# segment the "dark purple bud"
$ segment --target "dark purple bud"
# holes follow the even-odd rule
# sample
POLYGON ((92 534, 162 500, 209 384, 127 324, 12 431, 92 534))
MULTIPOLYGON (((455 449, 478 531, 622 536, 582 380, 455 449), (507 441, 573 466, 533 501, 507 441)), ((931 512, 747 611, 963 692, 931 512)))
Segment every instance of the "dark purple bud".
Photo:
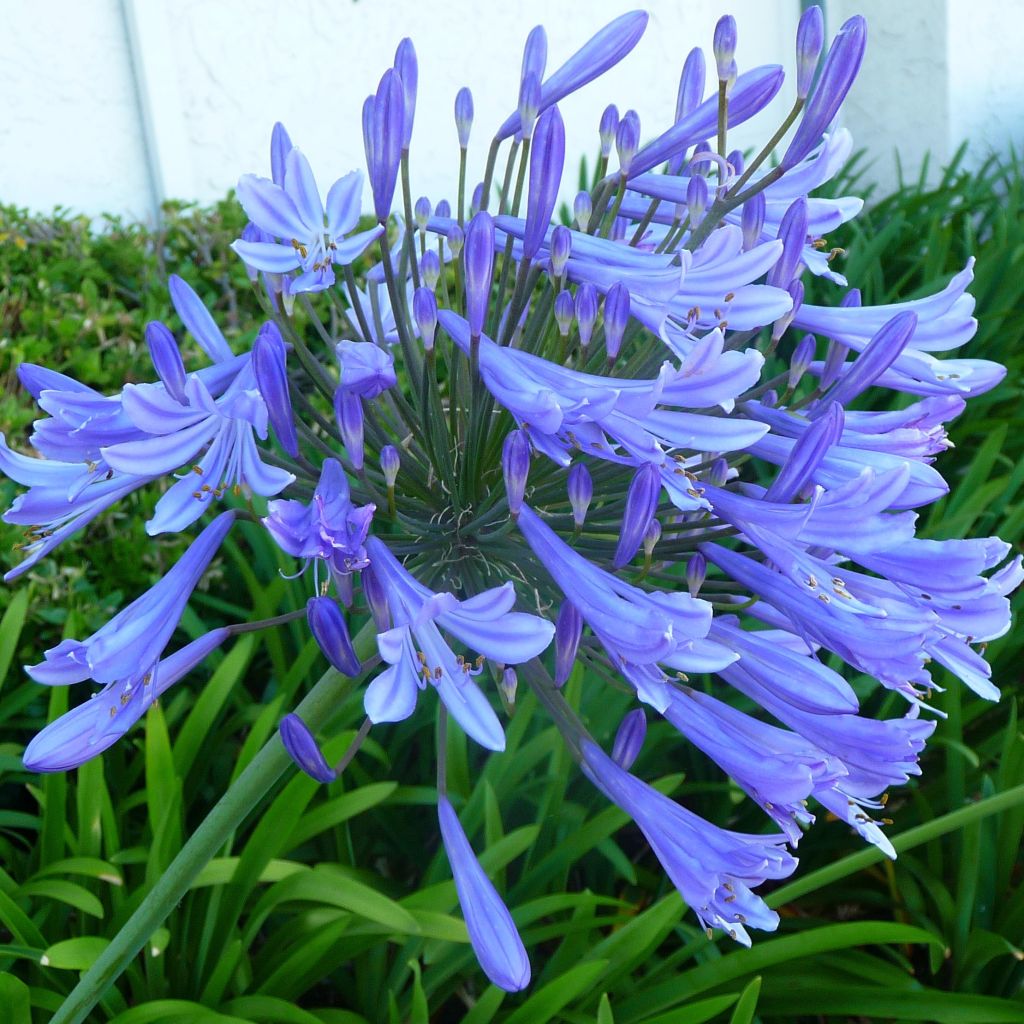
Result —
POLYGON ((413 313, 425 350, 429 351, 433 350, 438 310, 435 294, 430 288, 420 287, 415 292, 413 298, 413 313))
POLYGON ((387 594, 381 585, 373 571, 371 566, 367 566, 359 573, 364 596, 378 632, 386 632, 390 627, 391 621, 387 594))
POLYGON ((532 29, 527 38, 524 49, 521 73, 521 80, 525 79, 529 74, 533 73, 540 82, 543 78, 547 60, 548 43, 545 29, 539 25, 532 29))
POLYGON ((466 230, 463 256, 465 275, 465 292, 467 315, 471 336, 478 336, 482 333, 491 296, 495 234, 493 219, 487 212, 478 212, 471 220, 466 230))
POLYGON ((660 523, 656 518, 652 518, 643 537, 643 546, 646 559, 650 559, 656 545, 660 539, 662 531, 660 523))
POLYGON ((741 221, 744 249, 749 250, 759 243, 762 232, 766 209, 766 201, 764 192, 759 192, 744 203, 742 207, 741 221))
POLYGON ((555 665, 554 682, 557 687, 562 687, 568 679, 574 665, 582 633, 583 621, 575 607, 568 599, 562 603, 555 625, 555 665))
POLYGON ((569 500, 573 511, 574 522, 577 529, 582 528, 593 496, 593 484, 591 476, 585 464, 576 461, 571 467, 568 474, 567 488, 569 500))
POLYGON ((285 167, 288 154, 294 148, 288 133, 282 123, 276 122, 272 131, 270 152, 271 172, 273 183, 283 187, 285 179, 285 167))
POLYGON ((572 294, 568 291, 562 291, 557 295, 554 305, 554 315, 561 336, 566 337, 570 330, 575 314, 575 304, 572 294))
POLYGON ((328 596, 312 597, 307 603, 307 619, 311 632, 322 652, 330 664, 342 674, 352 677, 357 676, 361 670, 361 663, 352 645, 343 613, 334 599, 328 596))
POLYGON ((369 167, 370 182, 373 194, 375 214, 380 223, 385 223, 390 213, 402 153, 404 134, 404 87, 401 77, 392 69, 388 69, 383 75, 373 102, 373 113, 371 142, 372 162, 369 167))
POLYGON ((516 670, 511 667, 506 667, 503 671, 499 685, 502 695, 507 703, 511 705, 515 703, 518 682, 516 670))
POLYGON ((252 366, 257 386, 266 406, 269 420, 282 447, 289 455, 296 457, 299 452, 286 368, 286 349, 279 330, 274 323, 268 322, 261 328, 252 348, 252 366))
POLYGON ((430 200, 427 196, 422 196, 416 200, 414 207, 414 218, 417 228, 421 231, 425 231, 432 214, 432 205, 430 200))
POLYGON ((564 273, 566 264, 571 253, 572 235, 571 231, 563 225, 558 225, 553 229, 550 244, 550 265, 552 277, 561 278, 564 273))
POLYGON ((471 198, 470 210, 471 216, 474 216, 484 209, 484 182, 479 182, 474 189, 471 198))
POLYGON ((637 708, 626 715, 620 724, 615 737, 611 755, 613 760, 624 770, 628 771, 635 761, 641 750, 646 734, 646 717, 643 709, 637 708))
POLYGON ((814 334, 806 334, 794 348, 790 363, 788 374, 788 387, 793 390, 798 384, 814 359, 817 339, 814 334))
POLYGON ((158 321, 151 321, 145 327, 145 338, 153 365, 168 394, 184 406, 187 400, 185 394, 186 372, 177 342, 169 329, 158 321))
POLYGON ((340 435, 352 466, 357 471, 362 469, 364 464, 364 425, 362 401, 358 394, 340 387, 334 393, 334 411, 340 435))
MULTIPOLYGON (((619 17, 603 28, 543 83, 540 99, 540 110, 546 109, 601 75, 620 61, 633 49, 645 30, 648 19, 647 12, 633 11, 619 17)), ((501 140, 521 129, 519 115, 515 112, 499 128, 496 138, 501 140)))
MULTIPOLYGON (((834 339, 830 339, 828 344, 824 364, 819 382, 819 388, 823 391, 827 390, 839 377, 849 351, 848 347, 834 339)), ((854 288, 849 290, 840 302, 840 308, 857 307, 861 305, 861 294, 859 289, 854 288)))
POLYGON ((903 312, 889 320, 871 339, 855 360, 846 374, 835 386, 829 396, 830 400, 845 406, 874 383, 896 360, 902 353, 917 327, 917 315, 912 312, 903 312))
POLYGON ((789 502, 802 492, 831 448, 839 442, 843 432, 845 416, 842 407, 838 402, 830 402, 823 407, 820 417, 814 420, 796 441, 786 461, 775 480, 765 493, 764 500, 771 502, 789 502))
POLYGON ((433 291, 440 277, 441 271, 440 259, 437 252, 432 249, 427 249, 421 258, 420 263, 420 272, 427 288, 433 291))
POLYGON ((716 61, 719 80, 726 81, 729 77, 730 66, 734 60, 737 42, 737 27, 734 17, 730 15, 723 15, 716 24, 713 37, 713 51, 716 61))
POLYGON ((806 99, 811 87, 818 64, 824 40, 824 20, 821 8, 815 4, 804 11, 799 21, 796 38, 796 63, 797 69, 796 89, 798 99, 806 99))
POLYGON ((606 352, 610 362, 614 362, 618 356, 630 313, 630 297, 628 289, 622 282, 617 282, 607 292, 604 307, 606 352))
POLYGON ((522 505, 529 471, 530 457, 530 444, 524 430, 514 430, 507 435, 503 444, 502 459, 502 466, 510 512, 513 518, 517 518, 522 505))
POLYGON ((862 61, 866 40, 866 24, 863 16, 855 15, 844 24, 830 46, 822 72, 799 125, 780 164, 782 168, 788 170, 804 159, 816 145, 833 120, 855 79, 862 61))
POLYGON ((531 72, 522 81, 520 88, 518 109, 520 121, 522 126, 520 130, 522 138, 526 140, 532 137, 534 126, 538 116, 540 104, 540 83, 538 77, 531 72))
POLYGON ((619 125, 619 117, 618 110, 615 104, 609 104, 605 109, 600 120, 599 127, 600 148, 601 156, 605 158, 609 156, 616 137, 619 125))
POLYGON ((524 259, 532 260, 543 242, 549 226, 556 202, 564 165, 565 151, 565 133, 563 120, 557 106, 551 106, 538 120, 535 128, 533 145, 530 155, 529 190, 523 242, 524 259))
POLYGON ((410 38, 405 38, 399 43, 395 54, 394 67, 401 79, 403 93, 402 149, 408 151, 410 144, 417 98, 418 64, 415 49, 410 38))
POLYGON ((575 311, 578 324, 581 345, 585 348, 589 345, 598 313, 598 293, 595 286, 589 282, 584 282, 577 290, 575 305, 575 311))
POLYGON ((588 192, 582 191, 576 194, 573 207, 574 213, 574 218, 579 230, 585 232, 589 224, 593 212, 591 196, 588 192))
POLYGON ((791 282, 787 289, 792 301, 792 305, 789 311, 779 318, 773 325, 771 338, 773 342, 777 342, 783 336, 795 317, 804 300, 804 287, 801 281, 798 279, 791 282))
POLYGON ((284 747, 295 764, 306 774, 318 782, 327 783, 334 781, 337 777, 335 772, 328 764, 308 727, 297 714, 288 714, 282 720, 279 726, 280 736, 284 747))
POLYGON ((442 199, 437 204, 435 211, 435 215, 437 218, 446 220, 451 218, 451 209, 450 204, 447 199, 442 199))
POLYGON ((788 207, 780 222, 778 237, 783 243, 783 252, 776 264, 769 270, 766 280, 769 285, 785 289, 798 276, 807 239, 808 219, 808 206, 806 197, 801 196, 788 207))
POLYGON ((739 175, 743 173, 744 167, 744 160, 742 152, 737 149, 730 152, 727 157, 727 163, 731 169, 729 175, 739 175))
POLYGON ((686 577, 688 589, 691 597, 697 597, 706 577, 707 563, 703 553, 697 552, 689 559, 686 569, 686 577))
POLYGON ((386 445, 381 449, 380 456, 380 463, 381 469, 386 485, 389 489, 394 487, 400 466, 400 459, 397 449, 392 445, 386 445))
POLYGON ((620 531, 620 535, 613 562, 614 568, 622 568, 630 562, 639 548, 645 533, 656 510, 661 490, 661 476, 658 467, 650 463, 645 463, 635 474, 627 491, 625 510, 620 531))
POLYGON ((639 147, 640 133, 640 119, 635 110, 628 110, 619 123, 615 138, 617 157, 621 174, 627 175, 633 160, 639 147))
POLYGON ((452 256, 457 259, 461 253, 464 245, 465 235, 462 227, 458 224, 454 222, 448 230, 446 236, 452 256))
POLYGON ((708 202, 708 189, 706 177, 696 174, 689 179, 686 196, 688 213, 691 229, 696 228, 703 218, 708 202))
POLYGON ((467 87, 462 87, 456 95, 454 111, 457 132, 460 148, 464 150, 468 147, 474 116, 474 106, 471 90, 467 87))

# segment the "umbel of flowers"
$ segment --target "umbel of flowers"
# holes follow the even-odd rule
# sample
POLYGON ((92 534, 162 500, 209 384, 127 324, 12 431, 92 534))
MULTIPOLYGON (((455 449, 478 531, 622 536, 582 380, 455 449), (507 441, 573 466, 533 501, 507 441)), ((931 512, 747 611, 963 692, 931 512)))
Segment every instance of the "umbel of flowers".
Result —
MULTIPOLYGON (((501 707, 524 681, 536 694, 595 787, 633 816, 685 900, 704 925, 749 944, 748 927, 773 930, 779 921, 755 890, 794 871, 793 849, 822 806, 892 856, 894 851, 870 812, 911 775, 934 724, 927 702, 937 664, 985 698, 998 698, 978 646, 1008 630, 1008 596, 1023 574, 999 539, 918 540, 915 511, 948 492, 934 462, 967 398, 996 386, 1005 369, 982 359, 946 357, 973 337, 970 263, 939 294, 887 307, 865 307, 839 271, 825 236, 860 211, 860 199, 814 197, 851 154, 851 136, 831 126, 862 62, 866 24, 857 16, 842 26, 823 59, 823 15, 813 7, 800 20, 790 111, 750 158, 730 147, 731 130, 760 113, 784 87, 781 66, 739 71, 734 19, 718 22, 710 66, 697 48, 684 61, 674 124, 642 128, 639 113, 608 107, 599 125, 600 160, 592 188, 575 196, 572 223, 553 223, 566 157, 560 101, 619 62, 637 45, 648 19, 642 11, 618 17, 551 73, 542 27, 526 38, 518 103, 490 140, 484 180, 466 196, 466 159, 474 120, 468 88, 454 100, 461 173, 452 196, 414 199, 408 182, 419 69, 408 39, 363 107, 362 133, 373 204, 372 227, 361 219, 362 173, 351 170, 322 193, 308 161, 280 124, 272 132, 269 176, 243 175, 237 193, 251 221, 235 245, 266 305, 249 350, 233 353, 200 300, 181 279, 169 282, 175 310, 207 362, 188 368, 169 328, 152 322, 145 333, 157 379, 108 396, 44 366, 23 365, 19 377, 43 410, 30 439, 41 459, 15 453, 0 437, 0 469, 26 488, 3 518, 26 529, 17 578, 126 495, 150 484, 162 489, 148 533, 201 530, 170 573, 87 640, 65 640, 27 670, 42 685, 93 683, 100 688, 30 742, 24 761, 34 771, 67 770, 100 753, 125 733, 155 699, 233 635, 302 614, 332 667, 353 677, 362 671, 347 623, 367 607, 381 660, 364 685, 366 721, 340 765, 328 765, 309 727, 294 714, 281 722, 281 739, 300 768, 323 782, 336 778, 371 728, 422 713, 448 717, 489 752, 504 749, 501 707), (260 522, 308 581, 309 604, 274 620, 221 627, 180 648, 171 644, 190 593, 238 518, 260 522), (646 731, 644 710, 662 716, 746 791, 772 823, 764 834, 738 834, 707 822, 630 772, 646 731), (559 692, 576 665, 588 690, 615 680, 638 700, 615 738, 591 736, 559 692), (904 717, 880 721, 865 717, 832 655, 906 698, 904 717), (837 300, 827 308, 803 301, 807 274, 832 282, 837 300), (877 411, 880 389, 900 393, 899 411, 877 411), (360 256, 373 264, 358 281, 351 265, 360 256), (737 692, 762 713, 735 710, 737 692)), ((438 756, 438 819, 473 946, 488 978, 509 991, 527 985, 531 966, 509 911, 478 863, 447 794, 443 753, 438 756)))

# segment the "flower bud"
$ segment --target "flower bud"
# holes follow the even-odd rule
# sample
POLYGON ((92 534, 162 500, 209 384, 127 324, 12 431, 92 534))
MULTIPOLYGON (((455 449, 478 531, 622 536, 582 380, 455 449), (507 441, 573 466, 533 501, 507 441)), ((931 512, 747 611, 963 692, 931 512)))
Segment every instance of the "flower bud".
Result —
MULTIPOLYGON (((252 349, 252 366, 258 389, 266 405, 268 418, 283 449, 291 456, 296 457, 299 451, 286 369, 286 350, 278 327, 269 321, 260 330, 252 349)), ((149 339, 149 331, 147 327, 147 342, 149 339)))
POLYGON ((874 383, 900 356, 916 330, 918 319, 914 312, 904 311, 891 318, 875 333, 859 354, 846 374, 835 386, 830 395, 832 400, 844 406, 874 383))
POLYGON ((707 564, 705 557, 702 553, 696 552, 689 559, 686 569, 686 577, 689 593, 692 598, 697 596, 706 578, 707 564))
POLYGON ((560 333, 563 338, 568 336, 575 314, 575 304, 572 294, 567 291, 562 291, 557 295, 554 305, 554 315, 560 333))
POLYGON ((616 150, 621 175, 627 175, 635 155, 639 147, 640 135, 640 119, 635 110, 629 110, 622 118, 618 126, 615 137, 616 150))
POLYGON ((593 484, 591 476, 585 464, 581 462, 575 462, 569 470, 567 486, 569 500, 573 511, 574 522, 577 529, 582 528, 593 496, 593 484))
POLYGON ((713 461, 706 471, 706 479, 712 486, 721 487, 725 485, 729 478, 729 464, 727 459, 723 457, 719 457, 713 461))
POLYGON ((700 223, 707 207, 708 197, 708 188, 706 178, 700 175, 694 175, 689 180, 687 188, 687 208, 691 230, 697 227, 700 223))
POLYGON ((441 270, 440 259, 437 252, 432 249, 427 249, 421 258, 420 263, 420 272, 425 285, 432 293, 435 288, 441 275, 441 270))
POLYGON ((335 348, 340 364, 340 389, 371 400, 397 383, 393 357, 389 351, 372 342, 344 340, 337 343, 335 348))
POLYGON ((791 357, 788 375, 788 386, 791 390, 796 387, 814 358, 817 338, 812 334, 806 334, 795 347, 791 357))
POLYGON ((737 176, 742 174, 745 166, 743 154, 740 150, 736 149, 727 154, 727 163, 730 169, 729 174, 730 177, 737 176))
POLYGON ((272 129, 270 155, 272 181, 283 188, 285 179, 285 171, 287 156, 294 147, 287 131, 282 123, 277 122, 272 129))
POLYGON ((565 151, 565 133, 563 120, 557 106, 550 106, 538 119, 535 130, 535 138, 530 155, 529 188, 523 240, 524 259, 532 260, 543 242, 550 224, 557 197, 564 165, 565 151))
POLYGON ((307 620, 313 636, 328 662, 338 671, 345 675, 353 677, 358 675, 362 667, 352 645, 343 613, 334 599, 326 596, 310 598, 307 604, 307 620))
POLYGON ((391 620, 387 595, 373 571, 372 566, 368 566, 359 573, 364 596, 373 619, 377 632, 385 632, 391 627, 391 620))
POLYGON ((833 400, 815 410, 820 413, 797 439, 779 473, 764 495, 764 500, 771 502, 791 502, 810 483, 822 460, 841 438, 845 423, 845 416, 841 405, 833 400))
POLYGON ((623 241, 630 223, 629 219, 618 215, 612 222, 609 238, 612 241, 623 241))
POLYGON ((527 38, 524 49, 521 73, 521 80, 532 72, 540 82, 543 78, 546 67, 548 44, 546 32, 542 25, 538 25, 532 29, 527 38))
POLYGON ((818 64, 824 40, 824 20, 821 8, 815 4, 804 11, 799 21, 796 38, 796 64, 797 68, 796 91, 798 99, 805 99, 809 93, 818 64))
POLYGON ((600 150, 602 158, 607 158, 610 154, 612 146, 615 140, 619 124, 619 116, 617 107, 613 104, 609 104, 605 109, 602 115, 599 126, 600 150))
POLYGON ((626 715, 620 724, 613 743, 612 758, 621 768, 628 771, 640 753, 646 734, 646 717, 642 708, 637 708, 626 715))
POLYGON ((502 453, 502 467, 510 512, 513 518, 517 517, 522 506, 529 469, 530 459, 530 443, 524 430, 513 430, 505 437, 502 453))
POLYGON ((620 531, 620 535, 613 562, 614 568, 622 568, 630 562, 639 548, 653 516, 656 510, 661 490, 661 476, 658 467, 650 463, 645 463, 634 475, 627 492, 625 510, 620 531))
POLYGON ((585 282, 578 287, 575 303, 575 310, 579 328, 580 344, 585 348, 589 345, 598 312, 598 294, 595 286, 589 282, 585 282))
POLYGON ((768 408, 773 408, 777 406, 779 397, 778 392, 774 389, 770 389, 761 396, 761 404, 768 408))
POLYGON ((471 217, 476 215, 484 209, 484 182, 479 182, 475 187, 471 196, 470 211, 471 217))
POLYGON ((416 202, 414 208, 414 218, 417 228, 421 231, 425 231, 432 214, 432 205, 429 198, 425 196, 421 196, 416 202))
MULTIPOLYGON (((390 214, 402 151, 405 125, 405 102, 404 85, 402 79, 394 69, 388 69, 382 78, 370 109, 371 120, 368 150, 369 175, 377 220, 383 224, 390 214)), ((367 113, 364 107, 364 120, 367 113)))
POLYGON ((447 199, 442 199, 437 204, 435 210, 435 216, 440 219, 450 219, 451 215, 451 209, 450 204, 447 199))
POLYGON ((573 604, 568 600, 564 600, 556 620, 554 641, 555 647, 555 665, 554 682, 557 687, 562 687, 568 679, 576 659, 583 628, 583 620, 573 604))
POLYGON ((457 223, 453 223, 447 232, 446 236, 449 248, 453 257, 457 259, 460 255, 464 246, 465 234, 461 226, 457 223))
POLYGON ((587 230, 593 210, 592 205, 592 201, 589 193, 585 191, 580 191, 575 197, 573 207, 575 221, 579 230, 583 232, 587 230))
POLYGON ((719 80, 726 81, 730 75, 730 67, 734 60, 737 41, 737 29, 735 18, 731 15, 725 15, 719 19, 714 30, 713 41, 713 51, 716 62, 719 80))
POLYGON ((518 110, 521 123, 521 135, 524 140, 531 139, 538 114, 541 100, 541 91, 539 79, 535 73, 530 72, 523 78, 520 88, 518 110))
POLYGON ((386 485, 389 489, 394 487, 399 469, 400 465, 400 459, 397 449, 392 445, 386 445, 381 449, 380 456, 380 464, 386 485))
POLYGON ((467 228, 463 253, 467 315, 471 336, 478 336, 482 333, 491 296, 495 235, 493 219, 485 212, 479 212, 472 219, 467 228))
POLYGON ((798 279, 793 281, 787 288, 793 303, 790 310, 773 323, 771 339, 776 343, 784 334, 793 320, 802 304, 804 296, 804 287, 801 281, 798 279))
POLYGON ((462 87, 458 92, 455 99, 454 115, 460 149, 467 149, 474 117, 474 106, 471 90, 467 87, 462 87))
POLYGON ((145 327, 145 338, 152 362, 157 374, 169 395, 182 405, 188 404, 185 393, 186 372, 177 342, 169 329, 163 324, 157 321, 151 321, 145 327))
MULTIPOLYGON (((819 382, 819 388, 823 391, 827 390, 839 377, 849 351, 848 347, 834 339, 829 339, 826 355, 819 382)), ((848 291, 841 300, 839 306, 844 308, 861 306, 861 294, 859 289, 853 288, 848 291)))
POLYGON ((622 282, 617 282, 607 291, 604 306, 606 352, 609 362, 614 362, 618 356, 630 313, 630 297, 628 289, 622 282))
POLYGON ((675 123, 678 123, 691 114, 702 103, 706 84, 706 66, 703 51, 697 47, 690 51, 684 63, 679 82, 675 115, 675 123))
POLYGON ((417 98, 418 66, 416 51, 410 38, 403 38, 397 47, 394 62, 394 67, 400 77, 403 89, 402 149, 408 151, 410 144, 417 98))
POLYGON ((722 80, 725 84, 725 93, 727 97, 731 95, 732 89, 738 76, 737 62, 733 59, 728 68, 725 78, 722 80))
POLYGON ((550 269, 553 277, 560 278, 564 275, 565 267, 571 252, 572 234, 570 230, 563 225, 558 225, 553 230, 550 243, 550 269))
POLYGON ((516 699, 518 678, 515 669, 511 667, 507 667, 503 670, 499 686, 504 700, 510 705, 514 704, 516 699))
POLYGON ((662 531, 660 523, 657 518, 652 518, 644 535, 643 540, 643 546, 645 554, 645 558, 648 563, 651 560, 655 546, 660 539, 662 531))
POLYGON ((769 270, 766 280, 767 284, 775 287, 786 288, 799 275, 804 248, 807 240, 808 222, 808 205, 806 197, 801 196, 790 205, 780 221, 778 237, 783 243, 783 252, 773 267, 769 270))
POLYGON ((766 201, 764 192, 759 192, 742 204, 741 225, 744 250, 749 250, 759 243, 762 232, 766 209, 766 201))
POLYGON ((334 393, 334 411, 340 435, 352 466, 357 471, 364 467, 364 428, 362 402, 357 394, 340 387, 334 393))
POLYGON ((438 308, 436 298, 432 289, 427 287, 419 287, 413 295, 413 313, 425 350, 429 352, 433 349, 437 322, 438 308))
POLYGON ((284 747, 295 764, 306 774, 322 784, 334 781, 337 777, 335 771, 330 767, 308 727, 297 714, 289 714, 284 717, 279 725, 280 736, 284 747))

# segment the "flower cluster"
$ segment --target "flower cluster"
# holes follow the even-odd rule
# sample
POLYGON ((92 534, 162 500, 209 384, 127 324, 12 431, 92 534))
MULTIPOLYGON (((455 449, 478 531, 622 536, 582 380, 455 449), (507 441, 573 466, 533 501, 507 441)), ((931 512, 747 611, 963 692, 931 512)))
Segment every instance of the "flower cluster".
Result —
MULTIPOLYGON (((155 322, 145 332, 157 379, 108 396, 42 366, 21 366, 20 379, 44 412, 30 439, 41 459, 15 453, 0 436, 0 470, 26 488, 3 518, 27 528, 16 578, 130 492, 170 477, 146 530, 153 535, 211 519, 169 574, 86 641, 65 640, 28 672, 43 685, 95 682, 101 689, 31 741, 24 762, 35 771, 66 770, 105 750, 164 691, 234 633, 281 620, 225 626, 168 653, 189 595, 237 517, 260 523, 309 581, 308 627, 334 670, 352 676, 363 670, 349 627, 365 607, 381 661, 363 689, 367 720, 341 765, 328 765, 309 727, 294 713, 281 722, 281 740, 301 769, 327 783, 343 769, 372 725, 406 720, 430 694, 443 736, 448 715, 488 752, 504 749, 501 709, 523 678, 551 714, 593 785, 633 817, 698 919, 748 944, 747 928, 774 929, 779 921, 755 890, 794 871, 792 852, 820 805, 894 856, 873 810, 912 774, 935 721, 926 716, 938 665, 986 699, 999 696, 978 646, 1009 629, 1008 595, 1024 575, 999 539, 920 540, 914 511, 948 492, 933 463, 966 399, 998 384, 1005 370, 985 360, 945 356, 973 336, 970 263, 938 294, 886 307, 865 307, 840 273, 825 236, 860 211, 859 199, 813 196, 847 160, 853 141, 832 123, 862 61, 866 25, 856 16, 843 26, 825 55, 822 13, 812 6, 799 22, 793 104, 767 147, 748 158, 727 145, 732 129, 763 111, 784 86, 781 66, 738 71, 736 23, 726 16, 716 28, 712 69, 696 48, 683 64, 674 124, 644 133, 639 113, 608 107, 599 125, 600 158, 593 185, 572 200, 572 223, 551 224, 563 181, 566 136, 558 103, 627 56, 647 26, 643 11, 620 16, 550 74, 543 28, 526 39, 518 104, 491 138, 483 182, 465 194, 474 102, 467 88, 454 101, 462 171, 453 197, 413 199, 408 182, 419 70, 408 39, 363 106, 362 130, 374 216, 360 221, 363 174, 346 173, 322 197, 308 161, 279 124, 272 133, 270 176, 244 175, 237 194, 251 222, 235 245, 267 310, 248 350, 234 355, 201 301, 181 279, 169 282, 174 307, 209 364, 188 370, 171 330, 155 322), (645 736, 642 705, 664 718, 762 807, 772 830, 744 835, 711 824, 649 786, 630 770, 645 736), (559 689, 578 667, 588 689, 614 678, 638 700, 607 753, 566 704, 559 689), (838 660, 906 699, 904 716, 880 721, 865 716, 838 660), (808 274, 838 289, 828 308, 804 301, 808 274), (861 395, 909 395, 890 410, 861 395), (298 296, 322 322, 292 316, 298 296)), ((442 749, 438 777, 439 825, 478 960, 493 983, 514 991, 529 983, 530 965, 511 915, 478 863, 446 792, 442 749)))

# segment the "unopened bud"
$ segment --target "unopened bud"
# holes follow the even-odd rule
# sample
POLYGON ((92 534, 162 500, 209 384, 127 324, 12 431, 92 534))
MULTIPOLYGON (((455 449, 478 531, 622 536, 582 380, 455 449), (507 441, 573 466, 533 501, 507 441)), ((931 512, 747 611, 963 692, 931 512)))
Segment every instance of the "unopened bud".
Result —
POLYGON ((334 393, 334 409, 339 432, 352 466, 357 471, 364 467, 364 426, 362 402, 358 394, 340 387, 334 393))
POLYGON ((386 485, 389 489, 394 487, 400 467, 400 459, 397 449, 392 445, 386 445, 381 449, 380 456, 380 464, 386 485))
POLYGON ((609 104, 605 109, 602 115, 599 127, 600 151, 602 158, 608 158, 615 139, 619 124, 618 108, 613 104, 609 104))
POLYGON ((550 265, 552 277, 561 278, 564 273, 565 267, 571 252, 572 234, 570 230, 563 225, 558 225, 553 229, 550 244, 550 265))
POLYGON ((426 287, 432 291, 434 290, 440 277, 441 271, 440 259, 436 251, 432 249, 427 249, 421 258, 420 263, 420 272, 426 287))
POLYGON ((766 201, 764 192, 760 192, 743 203, 741 217, 741 226, 744 250, 749 250, 759 243, 764 223, 766 208, 766 201))
POLYGON ((657 518, 652 518, 644 534, 643 541, 643 546, 646 560, 649 562, 652 557, 654 549, 660 539, 662 531, 661 525, 657 518))
POLYGON ((425 196, 421 196, 416 202, 414 208, 414 219, 417 226, 420 231, 425 231, 428 223, 432 214, 432 205, 429 198, 425 196))
POLYGON ((706 577, 707 563, 704 555, 697 551, 688 561, 686 571, 687 586, 691 597, 697 597, 706 577))
POLYGON ((618 356, 630 313, 630 297, 628 289, 622 282, 618 282, 609 289, 606 296, 604 307, 606 352, 609 362, 614 362, 618 356))
POLYGON ((635 110, 629 110, 622 118, 618 126, 615 137, 616 150, 621 175, 628 174, 633 160, 639 147, 640 135, 640 118, 635 110))
POLYGON ((433 349, 437 322, 438 309, 435 295, 432 289, 427 287, 419 287, 413 295, 413 313, 425 350, 429 352, 433 349))
POLYGON ((821 8, 815 4, 804 11, 799 21, 796 38, 796 64, 797 68, 796 91, 798 99, 806 99, 811 87, 818 64, 824 41, 824 20, 821 8))
POLYGON ((591 196, 587 191, 580 191, 575 197, 573 207, 575 221, 579 230, 586 233, 593 211, 591 196))
POLYGON ((312 634, 325 657, 335 669, 345 675, 352 677, 357 676, 361 670, 361 663, 353 648, 344 616, 336 601, 332 597, 323 596, 311 598, 307 603, 307 619, 312 634))
POLYGON ((533 131, 540 107, 541 95, 540 81, 535 73, 530 72, 522 80, 520 89, 518 109, 521 125, 521 134, 524 141, 532 138, 533 131))
POLYGON ((502 694, 506 702, 510 705, 515 703, 518 679, 515 669, 511 667, 506 667, 502 673, 499 685, 502 694))
POLYGON ((448 230, 446 236, 449 248, 454 259, 458 259, 464 246, 465 234, 463 229, 458 223, 454 223, 448 230))
POLYGON ((442 199, 437 204, 435 210, 436 217, 440 219, 449 219, 451 216, 451 209, 450 204, 447 199, 442 199))
POLYGON ((731 15, 723 15, 716 24, 713 37, 713 51, 716 62, 719 80, 726 81, 729 77, 730 67, 734 61, 737 42, 737 28, 735 18, 731 15))
POLYGON ((625 506, 618 543, 612 564, 616 568, 622 568, 631 561, 639 548, 656 510, 661 490, 660 469, 654 464, 646 463, 636 471, 627 492, 625 506))
POLYGON ((579 332, 581 346, 585 348, 589 345, 598 313, 598 294, 595 286, 589 282, 585 282, 579 286, 576 296, 575 309, 579 332))
POLYGON ((510 512, 513 518, 517 517, 522 506, 529 469, 530 459, 530 443, 524 430, 514 430, 507 435, 503 444, 502 459, 502 467, 510 512))
POLYGON ((646 717, 643 709, 637 708, 626 715, 620 724, 613 743, 612 758, 622 769, 628 771, 640 753, 646 734, 646 717))
POLYGON ((567 485, 568 496, 573 512, 574 522, 577 529, 582 528, 593 496, 593 482, 589 471, 583 462, 575 462, 569 470, 567 485))
POLYGON ((583 621, 579 613, 569 600, 565 600, 560 608, 555 625, 555 667, 554 682, 557 687, 563 687, 570 675, 576 658, 582 633, 583 621))
POLYGON ((795 346, 790 362, 788 374, 788 387, 793 390, 798 384, 815 356, 816 344, 816 337, 812 334, 806 334, 795 346))
POLYGON ((456 126, 460 149, 465 150, 468 146, 474 115, 474 108, 472 95, 470 89, 463 86, 456 95, 454 112, 456 126))
POLYGON ((575 304, 572 294, 567 291, 562 291, 557 295, 554 305, 554 315, 560 333, 563 338, 568 336, 575 314, 575 304))

